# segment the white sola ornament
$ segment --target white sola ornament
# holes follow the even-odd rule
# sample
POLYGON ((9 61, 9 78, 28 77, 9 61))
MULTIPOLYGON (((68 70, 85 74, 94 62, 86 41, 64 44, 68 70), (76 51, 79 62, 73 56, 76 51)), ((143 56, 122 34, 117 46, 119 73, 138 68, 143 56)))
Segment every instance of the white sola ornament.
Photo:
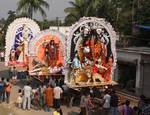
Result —
POLYGON ((47 75, 56 73, 61 72, 62 69, 65 64, 66 60, 65 61, 66 57, 65 42, 65 35, 64 35, 60 32, 57 30, 52 30, 48 29, 48 30, 41 31, 40 33, 36 35, 35 39, 32 39, 29 45, 30 46, 30 50, 29 54, 32 59, 30 61, 31 63, 29 64, 30 74, 34 75, 38 73, 38 74, 43 75, 47 75), (45 72, 43 70, 50 70, 45 72))
MULTIPOLYGON (((85 58, 87 58, 94 63, 99 58, 104 59, 101 61, 105 62, 109 62, 109 59, 111 59, 113 63, 112 62, 112 67, 110 71, 111 75, 114 73, 115 72, 113 72, 116 66, 116 45, 115 47, 116 41, 116 34, 113 28, 109 22, 102 18, 90 17, 83 17, 77 22, 73 25, 71 26, 70 31, 69 37, 67 40, 67 45, 68 43, 67 50, 67 60, 71 60, 69 61, 73 62, 76 52, 78 54, 81 65, 85 65, 85 58)), ((107 64, 106 66, 108 66, 107 64)))
POLYGON ((8 65, 26 65, 27 60, 29 53, 29 44, 32 38, 33 39, 34 39, 36 34, 40 32, 40 29, 37 23, 34 21, 28 18, 19 18, 15 20, 9 25, 9 26, 7 30, 5 41, 6 41, 5 52, 5 64, 8 65))

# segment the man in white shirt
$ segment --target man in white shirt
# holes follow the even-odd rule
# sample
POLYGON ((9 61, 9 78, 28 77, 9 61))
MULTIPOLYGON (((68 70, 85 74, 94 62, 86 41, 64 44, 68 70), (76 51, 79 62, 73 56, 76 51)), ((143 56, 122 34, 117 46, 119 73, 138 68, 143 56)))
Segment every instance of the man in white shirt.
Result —
POLYGON ((24 97, 23 102, 23 109, 25 110, 27 106, 28 111, 29 109, 30 111, 31 101, 31 95, 32 89, 29 82, 28 84, 27 82, 27 86, 26 84, 23 89, 24 93, 24 95, 23 99, 24 97))
POLYGON ((60 106, 60 101, 61 95, 63 92, 63 90, 57 85, 54 89, 54 106, 55 108, 59 108, 60 106))
POLYGON ((110 101, 111 97, 108 92, 109 91, 105 90, 105 94, 103 98, 104 102, 103 106, 104 110, 104 115, 108 115, 110 110, 110 101))

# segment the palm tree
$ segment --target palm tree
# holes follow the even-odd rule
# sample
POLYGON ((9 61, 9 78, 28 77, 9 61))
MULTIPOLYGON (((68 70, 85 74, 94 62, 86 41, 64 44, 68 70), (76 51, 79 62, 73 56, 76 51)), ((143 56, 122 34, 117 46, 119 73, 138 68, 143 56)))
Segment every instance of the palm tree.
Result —
POLYGON ((86 12, 86 16, 97 16, 98 15, 98 11, 101 1, 102 0, 86 0, 86 5, 87 5, 86 9, 87 7, 86 12))
POLYGON ((35 12, 35 14, 38 10, 42 15, 44 17, 46 17, 46 14, 43 8, 44 7, 48 9, 49 9, 49 4, 44 0, 21 0, 18 2, 18 6, 17 11, 18 12, 24 15, 25 13, 26 15, 27 16, 31 18, 33 17, 33 13, 35 12))
POLYGON ((95 8, 96 9, 99 2, 99 0, 75 0, 74 2, 70 1, 69 4, 70 2, 71 7, 66 8, 64 11, 67 13, 68 13, 68 14, 65 19, 65 23, 66 21, 68 25, 69 22, 70 24, 78 20, 80 20, 78 19, 84 16, 94 16, 98 13, 95 12, 95 8))
POLYGON ((65 21, 67 25, 70 25, 76 21, 80 18, 84 16, 94 16, 102 18, 104 18, 112 24, 115 29, 115 30, 119 31, 123 34, 131 34, 132 30, 132 25, 134 21, 137 24, 144 24, 148 25, 150 22, 150 6, 149 8, 150 1, 144 0, 74 0, 74 2, 69 2, 71 6, 71 7, 66 8, 65 11, 65 12, 69 14, 66 16, 65 21))
POLYGON ((70 17, 74 18, 74 20, 77 20, 81 17, 85 16, 85 0, 75 0, 74 2, 70 1, 69 4, 70 2, 71 7, 66 8, 64 11, 67 13, 68 13, 67 18, 71 18, 70 17))

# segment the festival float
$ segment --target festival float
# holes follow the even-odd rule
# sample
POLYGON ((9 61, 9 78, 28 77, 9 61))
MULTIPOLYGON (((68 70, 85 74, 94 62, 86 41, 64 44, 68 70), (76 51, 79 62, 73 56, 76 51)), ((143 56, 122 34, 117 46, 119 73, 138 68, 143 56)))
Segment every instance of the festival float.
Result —
POLYGON ((106 20, 102 18, 90 17, 83 17, 70 28, 70 33, 67 40, 67 60, 69 68, 68 71, 68 75, 67 82, 68 86, 73 87, 101 86, 108 85, 113 85, 117 83, 113 81, 113 79, 114 72, 116 65, 116 49, 115 45, 116 39, 116 34, 110 23, 106 21, 106 20))
POLYGON ((6 41, 5 52, 5 65, 8 66, 24 67, 28 67, 29 61, 29 43, 34 39, 36 34, 40 32, 40 29, 37 23, 34 21, 28 18, 19 18, 15 20, 9 25, 9 26, 7 30, 5 41, 6 41))
POLYGON ((30 49, 29 54, 30 54, 29 63, 29 74, 32 76, 37 76, 41 78, 41 77, 46 76, 54 76, 54 75, 58 76, 62 75, 63 68, 66 60, 65 61, 66 53, 65 46, 66 40, 64 35, 57 30, 52 30, 48 29, 48 30, 41 31, 35 38, 36 39, 32 39, 30 44, 29 45, 30 49))

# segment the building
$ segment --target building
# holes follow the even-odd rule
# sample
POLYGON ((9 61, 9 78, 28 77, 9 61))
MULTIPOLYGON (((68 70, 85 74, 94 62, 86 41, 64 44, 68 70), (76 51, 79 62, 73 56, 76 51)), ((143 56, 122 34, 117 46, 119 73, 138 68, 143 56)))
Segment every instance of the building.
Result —
POLYGON ((70 27, 66 26, 59 26, 61 27, 54 26, 50 26, 49 29, 54 30, 58 30, 63 34, 66 36, 68 36, 70 31, 70 27))
POLYGON ((123 48, 117 49, 117 61, 118 59, 117 65, 116 72, 115 70, 115 75, 114 79, 120 83, 121 85, 122 83, 122 87, 129 89, 128 90, 133 92, 138 96, 142 94, 143 94, 148 97, 150 97, 150 90, 149 92, 150 84, 150 48, 148 47, 130 47, 128 48, 123 48))

